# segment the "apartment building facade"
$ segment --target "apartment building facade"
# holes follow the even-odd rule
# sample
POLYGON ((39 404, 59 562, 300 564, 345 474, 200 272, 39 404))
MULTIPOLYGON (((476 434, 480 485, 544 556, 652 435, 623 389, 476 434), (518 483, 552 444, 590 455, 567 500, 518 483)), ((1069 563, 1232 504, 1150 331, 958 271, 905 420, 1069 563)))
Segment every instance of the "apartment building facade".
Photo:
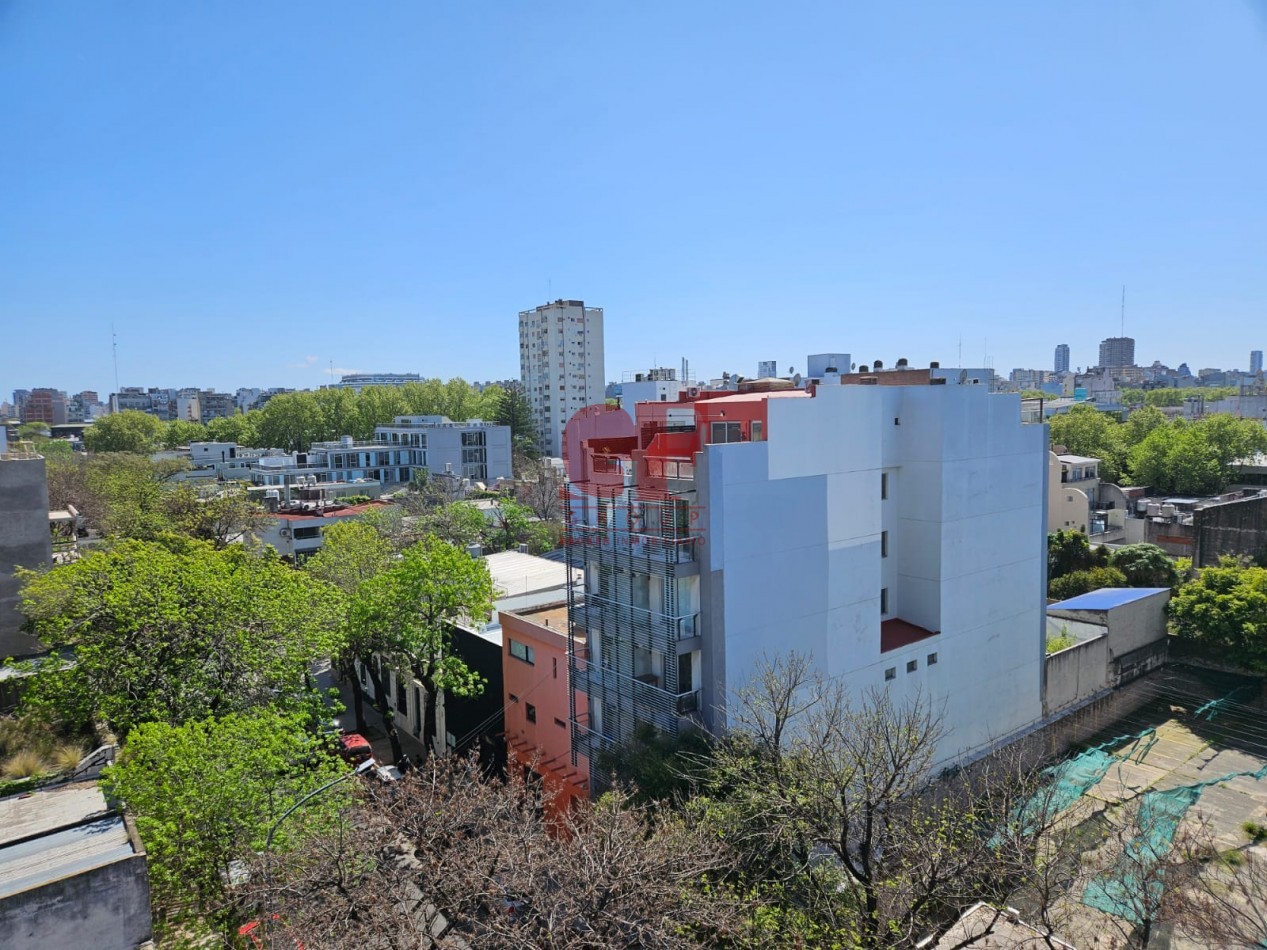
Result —
POLYGON ((641 404, 634 425, 622 431, 603 419, 591 436, 569 434, 571 488, 567 536, 569 562, 584 571, 583 601, 570 610, 573 751, 592 760, 604 746, 627 739, 641 722, 673 735, 693 719, 712 729, 725 728, 733 697, 769 659, 792 650, 811 655, 818 670, 860 691, 876 687, 927 700, 942 718, 947 736, 939 755, 948 762, 1025 728, 1041 717, 1046 567, 1046 427, 1022 424, 1019 397, 955 383, 957 374, 898 370, 845 377, 840 385, 698 396, 675 404, 641 404))
POLYGON ((552 458, 561 456, 564 428, 573 414, 586 406, 604 403, 605 386, 603 309, 584 305, 583 300, 559 300, 519 313, 521 380, 530 405, 541 451, 552 458))

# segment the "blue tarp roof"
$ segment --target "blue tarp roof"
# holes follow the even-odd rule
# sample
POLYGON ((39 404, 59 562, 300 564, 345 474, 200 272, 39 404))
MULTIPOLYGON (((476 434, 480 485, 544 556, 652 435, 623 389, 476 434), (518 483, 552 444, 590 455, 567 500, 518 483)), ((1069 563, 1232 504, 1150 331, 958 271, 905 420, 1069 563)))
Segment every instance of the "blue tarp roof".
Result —
POLYGON ((1047 609, 1078 610, 1107 610, 1163 592, 1168 592, 1170 588, 1103 588, 1063 601, 1049 605, 1047 609))

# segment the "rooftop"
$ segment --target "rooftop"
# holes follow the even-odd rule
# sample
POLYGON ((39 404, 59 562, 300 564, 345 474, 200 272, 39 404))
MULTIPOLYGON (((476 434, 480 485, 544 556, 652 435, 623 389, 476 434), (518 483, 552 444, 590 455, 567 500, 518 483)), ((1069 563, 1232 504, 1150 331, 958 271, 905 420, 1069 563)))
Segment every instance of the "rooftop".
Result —
POLYGON ((908 646, 934 636, 936 632, 927 629, 898 618, 881 621, 881 653, 908 646))
POLYGON ((1049 605, 1047 609, 1076 610, 1108 610, 1162 593, 1169 593, 1170 588, 1103 588, 1063 601, 1049 605))
MULTIPOLYGON (((566 564, 540 557, 515 551, 506 551, 488 555, 485 559, 495 588, 499 597, 515 596, 553 589, 564 589, 568 582, 568 568, 566 564)), ((577 569, 576 573, 578 580, 582 572, 577 569)))
POLYGON ((1081 464, 1097 464, 1102 460, 1092 457, 1086 457, 1075 455, 1058 455, 1060 462, 1074 465, 1081 464))
POLYGON ((0 899, 103 865, 130 857, 138 851, 121 816, 110 810, 102 793, 95 783, 73 783, 31 794, 11 796, 0 800, 0 899))
MULTIPOLYGON (((549 628, 566 636, 568 631, 568 607, 566 603, 557 603, 536 608, 513 611, 513 615, 521 619, 549 628)), ((584 640, 583 636, 578 639, 584 640)))

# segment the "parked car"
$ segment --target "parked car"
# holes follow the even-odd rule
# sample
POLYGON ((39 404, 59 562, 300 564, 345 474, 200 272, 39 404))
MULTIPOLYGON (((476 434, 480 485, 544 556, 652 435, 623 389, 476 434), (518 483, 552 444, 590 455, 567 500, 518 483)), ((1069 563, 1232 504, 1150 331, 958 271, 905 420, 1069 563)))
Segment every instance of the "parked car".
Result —
POLYGON ((367 739, 358 733, 346 733, 339 736, 339 753, 344 759, 353 764, 357 765, 372 757, 373 753, 372 747, 367 739))

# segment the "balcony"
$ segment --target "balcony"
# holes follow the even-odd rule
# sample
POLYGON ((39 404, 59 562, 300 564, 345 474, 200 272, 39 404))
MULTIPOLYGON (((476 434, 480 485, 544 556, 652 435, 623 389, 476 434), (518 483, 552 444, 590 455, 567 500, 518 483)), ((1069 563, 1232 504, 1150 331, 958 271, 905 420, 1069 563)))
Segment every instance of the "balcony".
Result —
POLYGON ((636 721, 651 723, 666 734, 677 735, 680 727, 679 718, 700 711, 700 690, 692 690, 681 693, 671 693, 661 687, 661 678, 652 674, 630 676, 613 669, 575 660, 571 669, 572 682, 577 690, 591 696, 603 698, 604 708, 613 713, 621 709, 636 721))
POLYGON ((607 552, 633 558, 670 564, 689 563, 696 561, 696 547, 700 539, 696 536, 669 538, 603 526, 572 523, 566 527, 565 544, 597 552, 607 552))
POLYGON ((574 609, 574 621, 588 631, 611 631, 622 639, 629 639, 638 645, 654 649, 669 655, 675 654, 677 642, 695 637, 698 633, 698 614, 671 615, 586 592, 584 604, 574 609))

